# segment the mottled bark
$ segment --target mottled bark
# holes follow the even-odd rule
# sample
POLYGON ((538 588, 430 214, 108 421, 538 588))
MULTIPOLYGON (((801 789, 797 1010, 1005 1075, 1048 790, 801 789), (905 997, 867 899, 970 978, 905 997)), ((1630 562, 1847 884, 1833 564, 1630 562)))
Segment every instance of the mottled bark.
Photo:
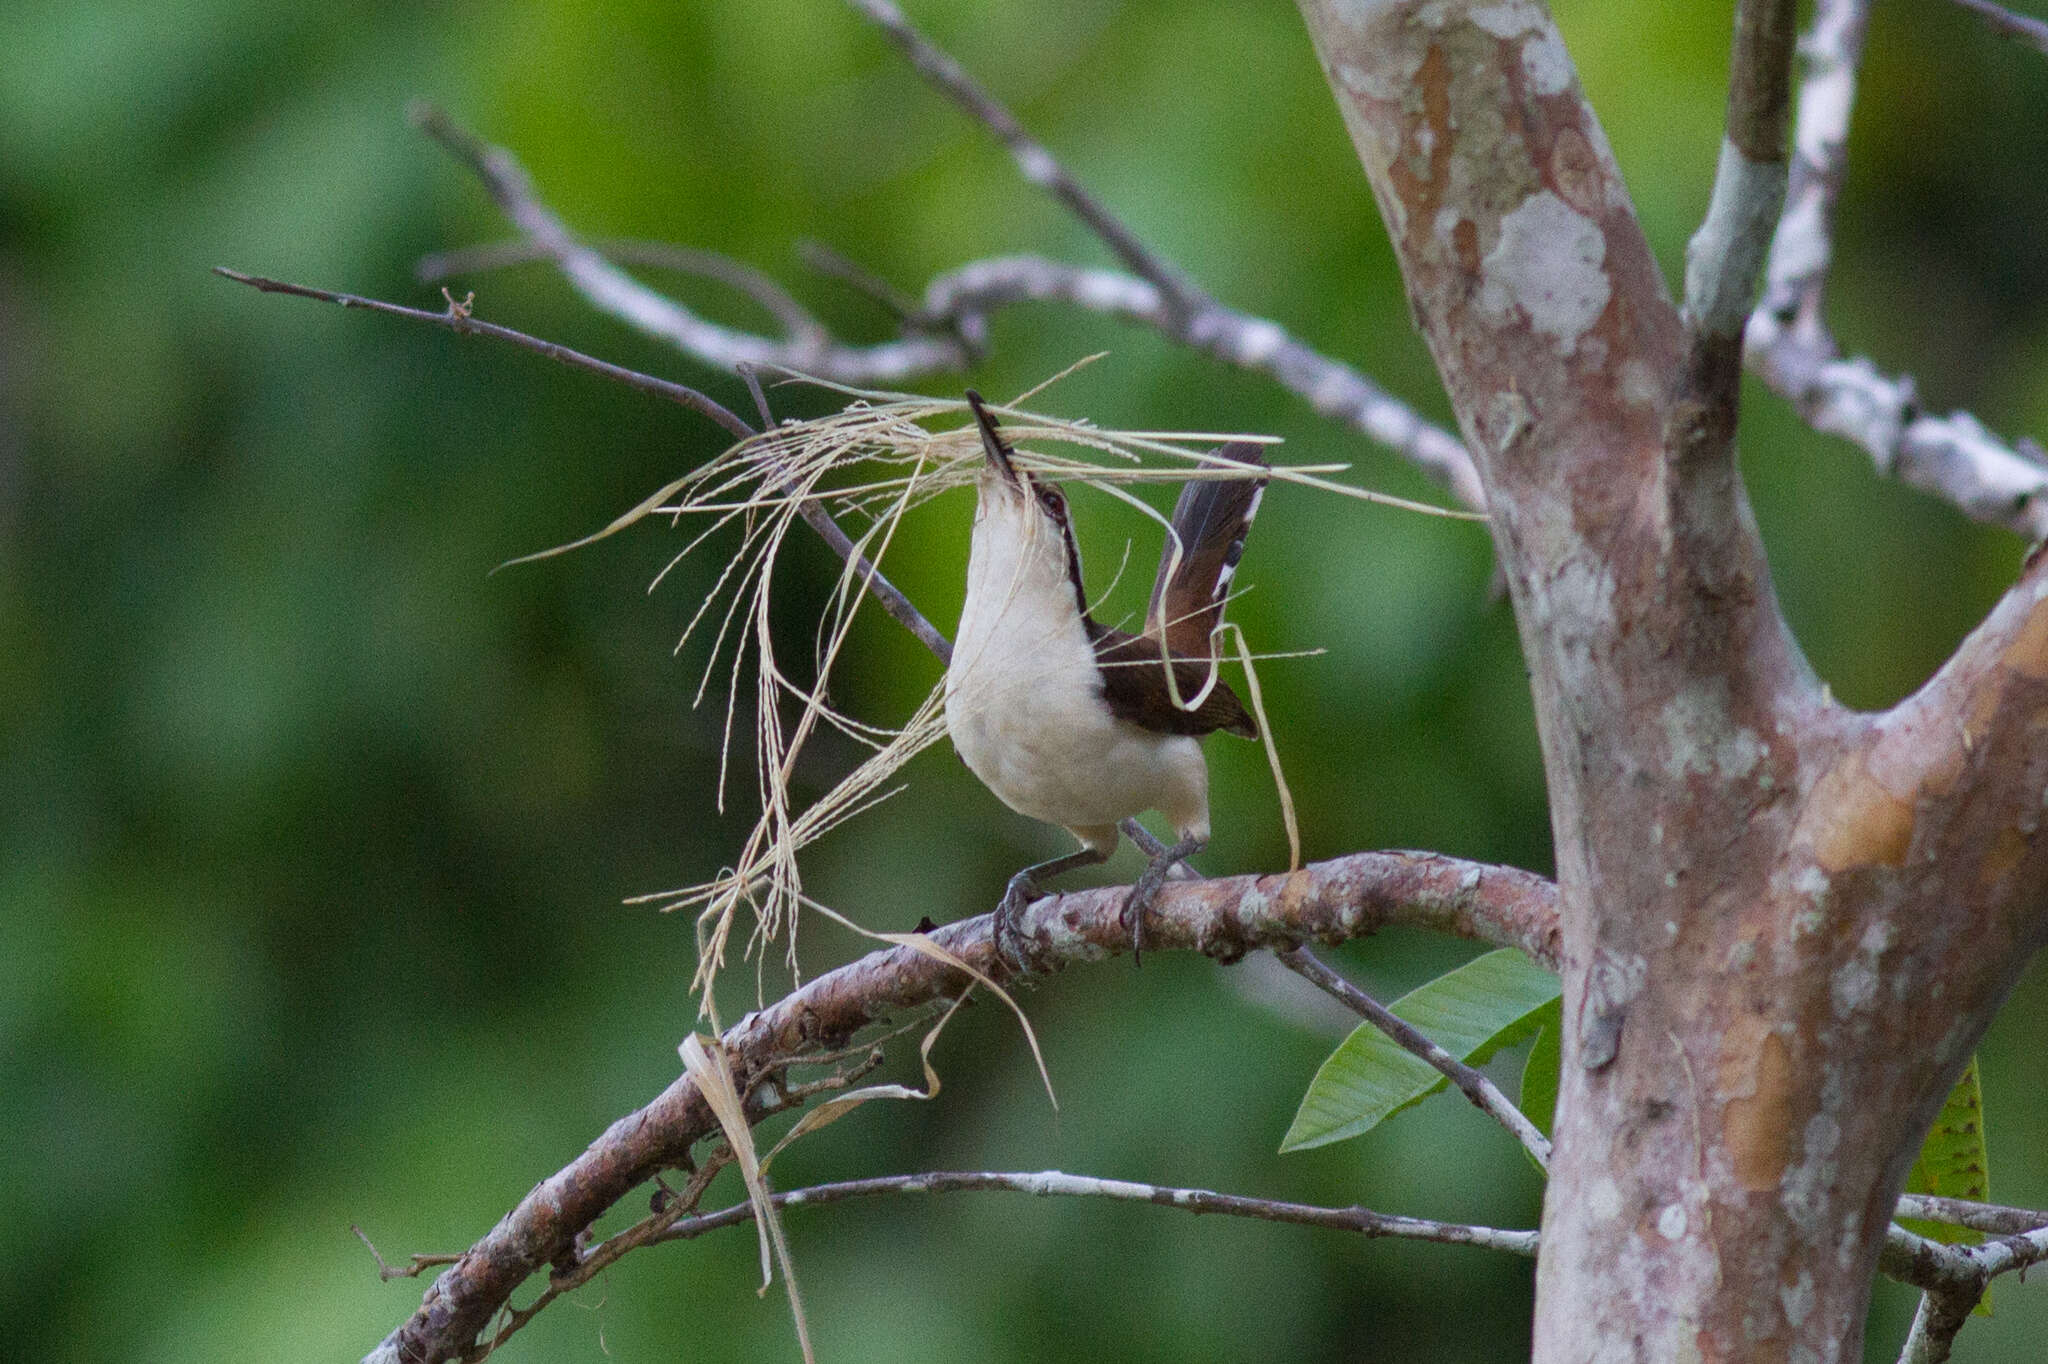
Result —
MULTIPOLYGON (((1292 873, 1181 882, 1164 887, 1147 917, 1148 951, 1195 950, 1227 962, 1261 949, 1287 950, 1308 941, 1342 941, 1400 922, 1521 950, 1549 967, 1558 964, 1557 915, 1551 885, 1528 872, 1423 853, 1362 853, 1306 866, 1292 873)), ((574 1264, 576 1238, 629 1193, 665 1169, 684 1164, 697 1141, 715 1134, 717 1125, 693 1078, 685 1073, 646 1106, 612 1124, 582 1155, 529 1192, 491 1231, 435 1280, 417 1311, 366 1356, 366 1364, 434 1364, 470 1353, 486 1326, 524 1282, 566 1257, 574 1264)), ((868 1024, 961 994, 970 977, 933 954, 902 945, 842 966, 731 1026, 721 1039, 742 1092, 780 1063, 839 1047, 868 1024)), ((1041 899, 1022 914, 1019 925, 1031 973, 1045 973, 1129 951, 1131 938, 1121 916, 1127 889, 1112 887, 1041 899)), ((978 971, 1006 980, 1014 970, 995 948, 988 914, 934 929, 928 941, 978 971)), ((755 1090, 758 1113, 773 1111, 774 1090, 755 1090)))
POLYGON ((1832 703, 1789 637, 1719 415, 1688 394, 1684 331, 1560 36, 1542 4, 1301 0, 1311 33, 1399 254, 1413 308, 1479 466, 1531 673, 1551 800, 1565 950, 1566 1056, 1538 1279, 1537 1360, 1854 1360, 1888 1211, 1941 1099, 2044 932, 2048 862, 2038 830, 2048 773, 2048 578, 2038 563, 1923 692, 1885 715, 1855 715, 1832 703))

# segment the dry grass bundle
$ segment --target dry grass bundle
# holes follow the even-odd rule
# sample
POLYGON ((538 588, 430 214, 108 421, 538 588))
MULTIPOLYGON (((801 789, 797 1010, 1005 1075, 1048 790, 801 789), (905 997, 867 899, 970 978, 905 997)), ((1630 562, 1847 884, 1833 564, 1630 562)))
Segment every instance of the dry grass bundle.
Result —
MULTIPOLYGON (((704 884, 637 897, 631 902, 698 910, 698 989, 706 1015, 717 1018, 711 992, 743 904, 753 920, 748 956, 785 937, 793 970, 796 911, 806 903, 798 854, 817 839, 902 789, 888 785, 905 763, 945 734, 941 685, 899 729, 876 725, 843 713, 826 698, 855 614, 867 598, 858 557, 880 566, 904 514, 944 492, 973 485, 983 465, 980 442, 963 401, 849 388, 806 379, 850 399, 843 411, 809 421, 790 421, 735 444, 590 536, 533 558, 581 547, 651 517, 707 522, 650 584, 726 527, 737 526, 740 540, 676 645, 678 651, 717 622, 695 701, 700 704, 722 672, 727 685, 717 804, 723 811, 744 662, 753 659, 753 737, 760 815, 734 863, 704 884), (846 528, 859 554, 846 562, 817 627, 815 667, 808 685, 793 680, 777 657, 769 621, 780 554, 807 501, 819 504, 846 528), (823 724, 870 750, 869 756, 818 800, 798 810, 789 791, 797 759, 823 724), (951 422, 936 432, 925 423, 951 422)), ((1011 406, 995 407, 1024 468, 1041 477, 1085 483, 1164 518, 1124 490, 1123 484, 1246 476, 1243 466, 1207 459, 1207 449, 1227 441, 1263 439, 1232 434, 1112 431, 1011 406), (1085 452, 1085 457, 1023 449, 1048 442, 1085 452)), ((1463 516, 1329 481, 1335 466, 1273 467, 1270 478, 1437 515, 1463 516)))

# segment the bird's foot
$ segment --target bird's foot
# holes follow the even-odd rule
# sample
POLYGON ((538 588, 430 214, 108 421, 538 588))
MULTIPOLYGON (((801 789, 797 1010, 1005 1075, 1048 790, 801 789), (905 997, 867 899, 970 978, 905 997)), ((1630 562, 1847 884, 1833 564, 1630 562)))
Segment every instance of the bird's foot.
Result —
POLYGON ((1044 893, 1033 875, 1034 868, 1026 868, 1015 874, 1009 881, 1004 894, 992 916, 991 937, 998 956, 1022 968, 1025 964, 1023 935, 1020 922, 1023 912, 1044 893))
POLYGON ((1189 837, 1157 851, 1126 897, 1121 913, 1121 921, 1131 939, 1134 965, 1140 965, 1144 944, 1144 917, 1173 868, 1201 850, 1206 844, 1206 839, 1189 837))

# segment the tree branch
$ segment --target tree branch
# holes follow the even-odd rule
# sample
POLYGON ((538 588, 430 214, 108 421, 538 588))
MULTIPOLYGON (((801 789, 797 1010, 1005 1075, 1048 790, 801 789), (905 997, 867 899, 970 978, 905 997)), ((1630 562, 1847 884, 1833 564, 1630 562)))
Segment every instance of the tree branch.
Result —
POLYGON ((1940 497, 1974 519, 2004 527, 2035 541, 2048 538, 2048 461, 2033 441, 2004 442, 1964 411, 1942 417, 1923 413, 1911 378, 1885 376, 1865 357, 1844 358, 1824 319, 1823 292, 1833 251, 1833 218, 1846 167, 1847 138, 1870 0, 1817 0, 1814 22, 1802 45, 1807 67, 1799 93, 1796 141, 1786 205, 1771 246, 1764 297, 1748 323, 1745 358, 1749 368, 1786 399, 1813 430, 1846 438, 1867 451, 1877 472, 1940 497))
MULTIPOLYGON (((507 342, 574 368, 581 368, 639 391, 672 401, 708 416, 742 441, 757 434, 745 421, 709 397, 685 385, 637 372, 504 326, 475 319, 467 302, 456 304, 451 297, 447 311, 436 313, 372 299, 249 275, 224 267, 215 267, 215 273, 266 292, 309 298, 431 323, 467 335, 480 335, 507 342)), ((950 662, 951 642, 862 554, 825 508, 814 500, 806 500, 798 508, 804 519, 842 560, 853 565, 860 584, 943 663, 950 662)), ((750 366, 741 369, 760 397, 750 366)), ((773 422, 764 400, 760 400, 764 422, 773 422)))
MULTIPOLYGON (((659 242, 627 239, 593 243, 593 247, 613 262, 656 268, 710 279, 750 298, 774 317, 783 329, 787 343, 799 349, 820 346, 830 339, 825 325, 777 281, 758 268, 720 253, 659 242)), ((538 262, 553 264, 555 256, 537 242, 529 239, 490 243, 431 254, 417 262, 414 275, 421 283, 434 284, 455 276, 538 262)))
POLYGON ((1131 272, 1158 290, 1169 315, 1184 322, 1213 305, 1213 300, 1152 250, 1074 179, 1044 146, 1031 137, 1018 119, 970 76, 957 60, 926 38, 891 0, 848 0, 853 7, 881 28, 918 74, 996 136, 1008 150, 1022 178, 1048 193, 1094 233, 1131 272))
POLYGON ((1994 1278, 2048 1260, 2048 1229, 2039 1229, 1974 1246, 1944 1245, 1892 1226, 1880 1257, 1880 1268, 1890 1276, 1923 1289, 1923 1294, 1899 1364, 1939 1364, 1949 1358, 1955 1338, 1994 1278))
MULTIPOLYGON (((1215 1214, 1356 1232, 1370 1238, 1388 1237, 1491 1249, 1524 1256, 1536 1254, 1537 1234, 1534 1230, 1508 1230, 1383 1214, 1360 1207, 1335 1208, 1175 1187, 1048 1172, 937 1172, 854 1180, 777 1193, 772 1199, 779 1208, 824 1205, 872 1196, 1000 1190, 1042 1196, 1073 1196, 1148 1203, 1200 1214, 1215 1214)), ((662 1241, 688 1239, 753 1220, 755 1210, 746 1202, 679 1221, 655 1238, 662 1241)))
POLYGON ((1743 0, 1736 13, 1725 133, 1707 216, 1688 245, 1684 311, 1688 345, 1681 402, 1690 437, 1677 453, 1724 458, 1731 456, 1737 421, 1743 328, 1754 301, 1768 243, 1783 206, 1787 175, 1786 138, 1790 68, 1796 27, 1792 0, 1743 0))
MULTIPOLYGON (((1418 466, 1468 507, 1484 509, 1484 494, 1464 445, 1455 435, 1427 422, 1360 372, 1301 343, 1278 324, 1230 309, 1183 282, 1174 294, 1145 274, 1076 267, 1025 255, 973 262, 932 280, 904 336, 865 347, 811 337, 768 338, 712 324, 625 274, 589 245, 578 243, 560 218, 536 196, 529 178, 508 151, 483 143, 435 108, 417 106, 414 120, 473 172, 537 254, 554 262, 591 305, 709 364, 730 369, 744 364, 787 369, 851 385, 900 382, 921 374, 961 371, 976 357, 991 312, 1026 301, 1058 302, 1147 327, 1214 359, 1269 376, 1327 418, 1342 422, 1418 466)), ((1068 186, 1074 182, 1035 142, 1034 162, 1068 186)), ((968 111, 987 105, 1001 114, 1003 127, 1015 126, 1015 119, 984 95, 968 111)), ((1137 246, 1152 273, 1179 277, 1137 246)), ((1092 229, 1107 213, 1098 206, 1082 218, 1092 229)), ((1136 242, 1120 225, 1118 241, 1136 242)), ((445 255, 421 264, 440 266, 445 255)))
POLYGON ((1972 12, 2000 36, 2020 42, 2048 55, 2048 22, 2013 12, 1989 0, 1953 0, 1957 4, 1972 12))
MULTIPOLYGON (((1163 888, 1148 918, 1148 948, 1198 951, 1231 962, 1254 950, 1360 937, 1398 921, 1520 949, 1555 968, 1558 949, 1555 893, 1549 882, 1526 872, 1419 853, 1354 854, 1288 874, 1175 883, 1163 888)), ((419 1310, 368 1358, 434 1364, 465 1352, 525 1278, 554 1262, 605 1211, 661 1169, 683 1162, 695 1142, 718 1131, 709 1109, 685 1075, 644 1108, 617 1121, 571 1164, 536 1187, 493 1230, 432 1284, 419 1310)), ((826 974, 728 1029, 722 1040, 743 1093, 754 1075, 789 1058, 842 1047, 861 1028, 902 1011, 958 996, 972 979, 933 955, 900 947, 875 953, 826 974)), ((1118 956, 1130 945, 1121 917, 1125 888, 1111 887, 1040 900, 1022 915, 1021 930, 1035 971, 1118 956)), ((1012 975, 983 915, 930 933, 931 944, 998 980, 1012 975)))
POLYGON ((2020 1234, 2048 1227, 2048 1212, 1996 1205, 1926 1194, 1904 1194, 1900 1198, 1893 1215, 1900 1219, 1931 1221, 2002 1235, 2020 1234))
POLYGON ((415 123, 476 174, 502 212, 533 246, 549 258, 591 305, 657 339, 729 369, 743 363, 796 369, 856 385, 893 381, 918 373, 959 369, 968 359, 962 347, 949 337, 914 336, 872 347, 851 347, 804 337, 776 340, 708 323, 680 304, 632 279, 591 246, 578 242, 561 220, 538 199, 524 170, 506 151, 486 144, 430 105, 416 104, 411 112, 415 123))
POLYGON ((750 425, 715 400, 687 386, 634 371, 507 327, 473 318, 468 302, 457 303, 450 296, 446 311, 434 312, 242 273, 226 267, 214 267, 214 273, 266 293, 276 293, 334 303, 345 308, 358 308, 433 324, 463 335, 478 335, 504 341, 567 366, 586 370, 641 392, 666 399, 706 416, 741 440, 756 434, 750 425))
POLYGON ((1928 1291, 1922 1294, 1906 1341, 1899 1356, 1900 1364, 1944 1364, 1951 1356, 1954 1341, 1981 1297, 1981 1293, 1953 1293, 1928 1291))
MULTIPOLYGON (((820 501, 806 498, 798 505, 801 516, 842 561, 853 567, 859 585, 874 595, 884 608, 944 665, 950 666, 953 645, 855 545, 820 501)), ((774 426, 774 419, 754 365, 741 364, 738 370, 755 402, 764 430, 774 426)))
POLYGON ((1535 1125, 1482 1073, 1457 1059, 1418 1029, 1395 1014, 1303 947, 1275 952, 1280 962, 1360 1015, 1391 1040, 1443 1074, 1473 1104, 1513 1135, 1542 1170, 1548 1170, 1551 1144, 1535 1125))

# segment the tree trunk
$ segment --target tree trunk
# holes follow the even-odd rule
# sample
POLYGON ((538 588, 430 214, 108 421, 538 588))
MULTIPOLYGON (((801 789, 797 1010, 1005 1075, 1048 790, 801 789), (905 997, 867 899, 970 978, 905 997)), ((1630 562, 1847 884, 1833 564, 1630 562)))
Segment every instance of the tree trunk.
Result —
POLYGON ((1537 1360, 1854 1360, 1888 1213, 1941 1100, 2048 927, 2041 814, 2048 787, 2048 570, 2032 558, 2018 585, 1920 693, 1884 715, 1857 715, 1833 703, 1786 629, 1733 458, 1731 377, 1725 411, 1698 378, 1700 347, 1667 292, 1561 38, 1539 2, 1300 0, 1319 54, 1394 241, 1414 309, 1478 462, 1528 661, 1547 773, 1563 919, 1566 1060, 1544 1216, 1535 1335, 1537 1360))

